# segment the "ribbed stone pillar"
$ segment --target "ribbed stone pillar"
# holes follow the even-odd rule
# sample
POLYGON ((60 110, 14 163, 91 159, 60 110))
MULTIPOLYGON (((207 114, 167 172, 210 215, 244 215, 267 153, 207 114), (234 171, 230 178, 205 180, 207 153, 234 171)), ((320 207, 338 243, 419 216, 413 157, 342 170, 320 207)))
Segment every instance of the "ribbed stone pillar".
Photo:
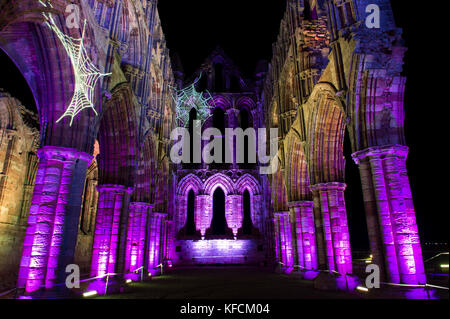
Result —
POLYGON ((65 283, 65 266, 73 263, 75 249, 77 237, 82 198, 87 168, 93 159, 91 155, 67 148, 46 146, 38 150, 39 164, 37 172, 24 243, 18 279, 18 288, 24 288, 29 293, 45 288, 49 289, 54 287, 55 283, 65 283))
MULTIPOLYGON (((380 231, 381 230, 377 210, 377 201, 374 192, 374 184, 372 178, 371 166, 369 161, 364 160, 359 162, 359 168, 364 202, 367 226, 368 226, 368 234, 372 257, 372 263, 378 265, 380 268, 380 278, 383 282, 387 279, 385 275, 386 273, 385 267, 382 235, 380 231)), ((395 273, 397 268, 396 266, 388 273, 395 273)), ((387 245, 393 245, 393 240, 390 243, 386 242, 387 245)), ((395 254, 389 253, 395 260, 395 254)), ((392 262, 395 266, 396 261, 392 262)), ((393 251, 388 248, 387 250, 393 251)), ((397 276, 398 278, 398 271, 397 276)))
POLYGON ((328 269, 328 263, 326 251, 325 238, 324 231, 324 227, 321 208, 321 199, 320 194, 317 190, 312 190, 313 198, 313 208, 315 229, 316 241, 317 252, 318 264, 318 269, 328 269))
POLYGON ((103 276, 109 273, 116 273, 121 272, 125 258, 125 249, 128 209, 130 197, 134 189, 119 185, 99 185, 97 188, 99 192, 98 208, 97 213, 91 267, 91 276, 103 276))
POLYGON ((297 201, 288 203, 291 214, 291 221, 293 229, 292 233, 295 234, 293 242, 295 260, 295 264, 299 265, 301 270, 310 270, 318 268, 317 254, 316 247, 315 229, 313 207, 313 201, 297 201))
POLYGON ((167 231, 166 238, 166 244, 165 255, 164 257, 167 262, 172 262, 173 257, 173 252, 174 246, 173 248, 174 238, 174 224, 172 220, 166 220, 166 227, 167 231))
POLYGON ((280 251, 281 261, 285 267, 294 267, 294 261, 292 239, 292 233, 291 218, 289 212, 277 212, 273 214, 277 217, 279 225, 279 229, 280 251))
POLYGON ((197 195, 195 198, 195 220, 196 230, 200 231, 202 238, 205 238, 206 230, 210 227, 213 216, 212 205, 212 200, 211 196, 207 195, 197 195))
POLYGON ((151 214, 153 206, 148 203, 136 202, 132 202, 129 206, 128 231, 127 236, 127 240, 125 262, 125 273, 132 273, 144 266, 144 262, 148 221, 148 216, 151 214))
MULTIPOLYGON (((378 219, 378 223, 368 224, 369 228, 379 226, 377 234, 381 235, 386 276, 389 282, 408 284, 425 284, 426 280, 421 247, 409 182, 406 171, 406 160, 408 153, 408 147, 397 145, 374 147, 353 154, 353 158, 357 164, 368 172, 370 166, 370 174, 362 175, 363 184, 372 186, 365 191, 368 197, 376 199, 376 207, 378 219), (371 178, 371 183, 363 180, 371 178)), ((373 214, 370 210, 368 214, 373 214)))
POLYGON ((346 185, 342 183, 327 183, 310 186, 313 192, 318 192, 320 199, 320 207, 322 214, 324 236, 326 252, 328 263, 328 270, 337 272, 343 275, 348 274, 352 274, 352 261, 350 244, 348 227, 347 214, 345 204, 344 192, 346 185))
POLYGON ((226 196, 226 203, 225 212, 226 220, 228 228, 232 229, 233 234, 236 239, 238 231, 243 225, 243 196, 238 194, 236 195, 231 194, 231 195, 226 196))
POLYGON ((149 250, 148 257, 149 255, 148 264, 148 271, 153 274, 157 272, 158 266, 162 262, 163 254, 164 242, 163 242, 165 235, 165 221, 167 217, 167 213, 152 212, 150 219, 150 235, 149 250))

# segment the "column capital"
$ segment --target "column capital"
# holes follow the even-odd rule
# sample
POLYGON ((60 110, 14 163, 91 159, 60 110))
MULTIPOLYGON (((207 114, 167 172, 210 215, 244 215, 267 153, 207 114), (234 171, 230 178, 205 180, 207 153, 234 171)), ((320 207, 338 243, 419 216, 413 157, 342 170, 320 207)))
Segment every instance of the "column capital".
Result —
POLYGON ((310 186, 311 191, 316 192, 314 191, 319 191, 338 190, 343 191, 346 189, 347 185, 344 183, 337 182, 334 182, 330 183, 324 183, 313 185, 310 186))
POLYGON ((157 212, 152 212, 152 217, 158 217, 165 218, 169 215, 167 213, 157 212))
POLYGON ((134 189, 133 187, 129 187, 121 185, 107 184, 103 184, 105 185, 99 185, 97 186, 97 190, 100 192, 104 191, 122 193, 129 193, 129 194, 133 193, 134 189))
POLYGON ((93 160, 94 156, 77 150, 72 148, 59 147, 53 146, 45 146, 37 150, 37 156, 41 159, 50 159, 48 158, 57 159, 63 161, 77 160, 79 159, 88 163, 89 164, 93 160))
POLYGON ((140 207, 149 209, 153 209, 155 207, 154 204, 152 204, 144 202, 130 202, 129 206, 132 207, 140 207))
POLYGON ((289 202, 288 205, 289 208, 294 207, 309 207, 313 206, 314 202, 312 201, 292 201, 294 202, 289 202))
POLYGON ((356 164, 359 164, 362 159, 369 158, 373 158, 371 157, 380 158, 386 156, 396 156, 400 158, 406 158, 410 149, 406 146, 400 145, 388 145, 386 146, 381 146, 371 147, 364 150, 359 151, 352 154, 352 157, 356 164))

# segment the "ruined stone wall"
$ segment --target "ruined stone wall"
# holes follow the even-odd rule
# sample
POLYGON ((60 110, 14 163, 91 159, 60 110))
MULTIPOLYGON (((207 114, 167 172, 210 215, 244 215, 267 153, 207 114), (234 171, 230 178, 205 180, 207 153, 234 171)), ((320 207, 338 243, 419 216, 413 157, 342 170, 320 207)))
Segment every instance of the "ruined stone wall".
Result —
POLYGON ((33 127, 35 119, 34 115, 23 107, 20 102, 6 93, 0 91, 0 220, 0 289, 9 288, 15 284, 19 266, 28 213, 36 168, 37 158, 35 154, 39 137, 38 131, 33 127))

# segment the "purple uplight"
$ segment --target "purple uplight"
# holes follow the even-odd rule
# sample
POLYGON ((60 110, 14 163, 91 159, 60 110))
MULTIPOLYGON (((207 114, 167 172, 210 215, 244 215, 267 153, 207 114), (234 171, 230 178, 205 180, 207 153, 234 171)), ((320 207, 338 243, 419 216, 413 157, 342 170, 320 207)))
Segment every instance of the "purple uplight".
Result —
POLYGON ((352 274, 352 261, 347 216, 345 204, 344 193, 346 185, 341 183, 328 183, 311 186, 312 191, 319 194, 323 223, 323 230, 325 238, 326 255, 328 263, 328 270, 337 272, 342 275, 352 274))
POLYGON ((145 245, 147 228, 147 221, 148 217, 151 213, 153 206, 147 203, 142 203, 134 202, 129 204, 129 211, 128 228, 125 261, 125 273, 132 273, 144 266, 145 245))
POLYGON ((386 268, 387 280, 392 283, 413 284, 426 284, 426 279, 420 242, 412 196, 406 169, 406 160, 408 153, 408 148, 400 145, 393 145, 382 147, 375 147, 353 154, 354 161, 372 176, 373 189, 372 194, 376 199, 378 216, 379 232, 382 240, 383 252, 376 254, 384 256, 384 263, 386 268))
POLYGON ((97 217, 92 257, 91 272, 91 276, 104 276, 108 273, 113 273, 115 272, 119 235, 120 217, 121 215, 126 193, 131 194, 132 189, 119 185, 102 185, 98 187, 99 195, 99 199, 97 217))

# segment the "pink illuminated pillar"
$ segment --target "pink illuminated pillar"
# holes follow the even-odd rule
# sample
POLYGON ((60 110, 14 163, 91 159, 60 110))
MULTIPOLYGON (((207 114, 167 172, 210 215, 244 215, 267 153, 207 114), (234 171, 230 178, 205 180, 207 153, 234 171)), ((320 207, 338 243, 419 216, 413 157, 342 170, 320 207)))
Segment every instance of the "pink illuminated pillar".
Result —
POLYGON ((174 238, 174 224, 172 220, 166 220, 166 228, 167 232, 166 237, 165 254, 164 259, 170 262, 171 262, 173 258, 173 252, 174 246, 173 248, 174 238))
POLYGON ((148 268, 149 272, 154 273, 158 270, 158 266, 162 261, 163 255, 165 231, 165 221, 167 217, 167 213, 152 212, 150 219, 150 229, 149 234, 150 238, 149 242, 148 263, 148 268))
POLYGON ((212 220, 213 216, 212 205, 212 197, 208 195, 204 195, 200 194, 195 197, 195 219, 196 231, 200 231, 202 238, 205 238, 206 230, 210 227, 212 220))
POLYGON ((280 246, 279 227, 278 219, 276 216, 272 219, 272 223, 271 224, 273 228, 274 244, 274 249, 276 261, 281 261, 282 259, 280 250, 281 244, 280 246))
POLYGON ((243 195, 235 195, 231 194, 226 197, 226 218, 227 226, 232 229, 234 237, 237 238, 238 230, 242 227, 243 221, 243 195))
POLYGON ((125 273, 131 273, 144 266, 144 253, 146 244, 147 224, 147 220, 152 211, 153 206, 151 204, 139 202, 132 202, 129 206, 128 231, 127 236, 127 240, 125 262, 125 273))
POLYGON ((293 233, 295 234, 294 243, 294 252, 296 257, 296 261, 301 268, 310 270, 318 268, 317 254, 316 247, 315 229, 313 207, 313 201, 298 201, 296 202, 292 202, 288 204, 291 212, 293 228, 293 233))
POLYGON ((400 145, 393 145, 381 147, 374 147, 353 154, 354 161, 360 166, 360 170, 364 169, 367 174, 361 174, 363 185, 369 185, 363 194, 369 199, 374 198, 376 202, 376 207, 378 218, 378 222, 368 223, 368 227, 379 227, 377 234, 381 235, 382 253, 376 250, 379 245, 372 244, 372 248, 377 255, 383 255, 387 280, 393 283, 414 284, 425 284, 426 280, 421 247, 409 182, 406 171, 406 160, 408 153, 408 148, 400 145), (372 178, 368 183, 365 179, 372 178))
POLYGON ((281 262, 287 267, 294 267, 294 261, 292 241, 292 233, 291 220, 289 212, 278 212, 273 214, 278 218, 279 228, 280 250, 281 262))
POLYGON ((348 227, 347 214, 345 204, 344 192, 346 185, 342 183, 325 183, 311 186, 312 192, 318 192, 320 199, 320 207, 322 214, 324 238, 326 252, 328 263, 328 270, 337 272, 343 275, 348 274, 352 274, 352 261, 350 244, 348 227))
POLYGON ((28 226, 26 231, 18 280, 18 288, 24 288, 29 293, 45 288, 49 289, 54 287, 55 283, 65 283, 65 266, 72 263, 76 244, 83 189, 85 181, 87 168, 93 158, 91 155, 67 148, 46 146, 38 150, 39 164, 36 176, 34 192, 28 220, 28 226))
POLYGON ((91 268, 91 276, 103 276, 109 273, 117 273, 117 268, 123 262, 120 257, 121 248, 125 251, 125 247, 121 247, 122 236, 127 236, 123 229, 124 216, 127 212, 129 199, 134 189, 119 185, 98 185, 99 197, 93 248, 91 268))

